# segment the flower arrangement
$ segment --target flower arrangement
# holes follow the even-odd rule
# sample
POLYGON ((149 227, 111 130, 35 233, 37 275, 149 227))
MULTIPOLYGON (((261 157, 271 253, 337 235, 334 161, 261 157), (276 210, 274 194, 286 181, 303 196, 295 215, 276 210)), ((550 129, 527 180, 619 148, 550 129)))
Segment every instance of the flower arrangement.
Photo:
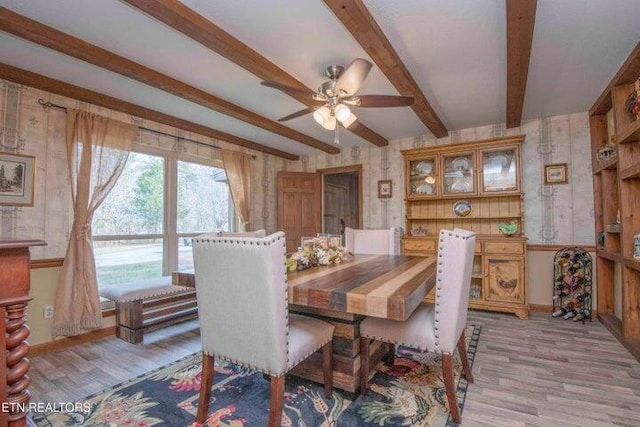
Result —
POLYGON ((348 254, 346 248, 334 242, 330 242, 327 238, 317 237, 305 242, 305 246, 294 253, 287 258, 287 267, 288 271, 302 270, 308 268, 319 265, 328 265, 341 263, 348 254))

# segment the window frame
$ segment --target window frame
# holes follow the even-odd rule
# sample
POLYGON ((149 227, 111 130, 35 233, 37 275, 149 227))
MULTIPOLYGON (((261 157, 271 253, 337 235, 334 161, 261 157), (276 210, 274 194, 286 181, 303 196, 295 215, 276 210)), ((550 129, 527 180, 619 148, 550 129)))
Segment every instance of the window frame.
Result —
MULTIPOLYGON (((224 170, 222 160, 216 159, 209 159, 178 152, 174 150, 166 150, 141 144, 136 144, 129 152, 160 157, 164 163, 163 189, 164 193, 163 202, 163 211, 162 232, 150 234, 92 235, 92 241, 135 240, 162 239, 163 245, 162 276, 167 276, 178 269, 179 263, 179 239, 195 237, 203 232, 179 233, 177 228, 178 174, 178 162, 181 161, 224 170)), ((229 213, 230 231, 237 231, 239 222, 233 204, 230 192, 229 193, 229 213)))

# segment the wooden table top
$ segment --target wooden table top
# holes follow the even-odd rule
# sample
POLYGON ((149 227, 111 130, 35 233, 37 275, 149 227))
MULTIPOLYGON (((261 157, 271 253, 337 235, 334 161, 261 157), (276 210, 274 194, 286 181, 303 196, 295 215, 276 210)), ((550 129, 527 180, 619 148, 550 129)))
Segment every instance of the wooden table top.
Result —
POLYGON ((400 256, 386 255, 353 255, 346 263, 317 267, 288 274, 289 298, 291 304, 397 320, 406 320, 419 304, 435 283, 435 257, 400 256))
MULTIPOLYGON (((344 263, 327 266, 314 267, 306 270, 288 273, 289 303, 300 306, 405 321, 435 284, 435 257, 404 256, 396 255, 365 255, 357 254, 349 257, 344 263)), ((173 272, 173 283, 188 286, 194 286, 194 272, 173 272)))

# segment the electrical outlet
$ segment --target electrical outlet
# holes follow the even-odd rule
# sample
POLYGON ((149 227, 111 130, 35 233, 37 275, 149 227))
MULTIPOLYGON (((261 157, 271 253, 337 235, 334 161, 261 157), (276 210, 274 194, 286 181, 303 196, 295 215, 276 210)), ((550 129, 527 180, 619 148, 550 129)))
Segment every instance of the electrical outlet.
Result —
POLYGON ((53 318, 54 310, 53 306, 51 305, 45 305, 43 308, 43 315, 44 319, 49 319, 53 318))

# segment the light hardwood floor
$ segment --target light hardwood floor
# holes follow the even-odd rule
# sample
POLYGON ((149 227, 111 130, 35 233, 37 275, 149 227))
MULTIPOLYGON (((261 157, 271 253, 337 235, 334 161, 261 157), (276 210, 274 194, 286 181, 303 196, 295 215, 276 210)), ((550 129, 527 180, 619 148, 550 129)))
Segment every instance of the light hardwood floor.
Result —
MULTIPOLYGON (((597 320, 585 323, 553 319, 547 313, 532 313, 530 320, 519 320, 514 315, 471 311, 468 322, 482 327, 473 369, 475 380, 469 387, 463 413, 463 426, 533 426, 552 427, 640 426, 640 365, 597 320)), ((32 401, 41 402, 76 401, 88 395, 199 350, 199 337, 196 320, 145 335, 145 344, 132 345, 115 338, 109 338, 33 358, 31 366, 32 401)))

